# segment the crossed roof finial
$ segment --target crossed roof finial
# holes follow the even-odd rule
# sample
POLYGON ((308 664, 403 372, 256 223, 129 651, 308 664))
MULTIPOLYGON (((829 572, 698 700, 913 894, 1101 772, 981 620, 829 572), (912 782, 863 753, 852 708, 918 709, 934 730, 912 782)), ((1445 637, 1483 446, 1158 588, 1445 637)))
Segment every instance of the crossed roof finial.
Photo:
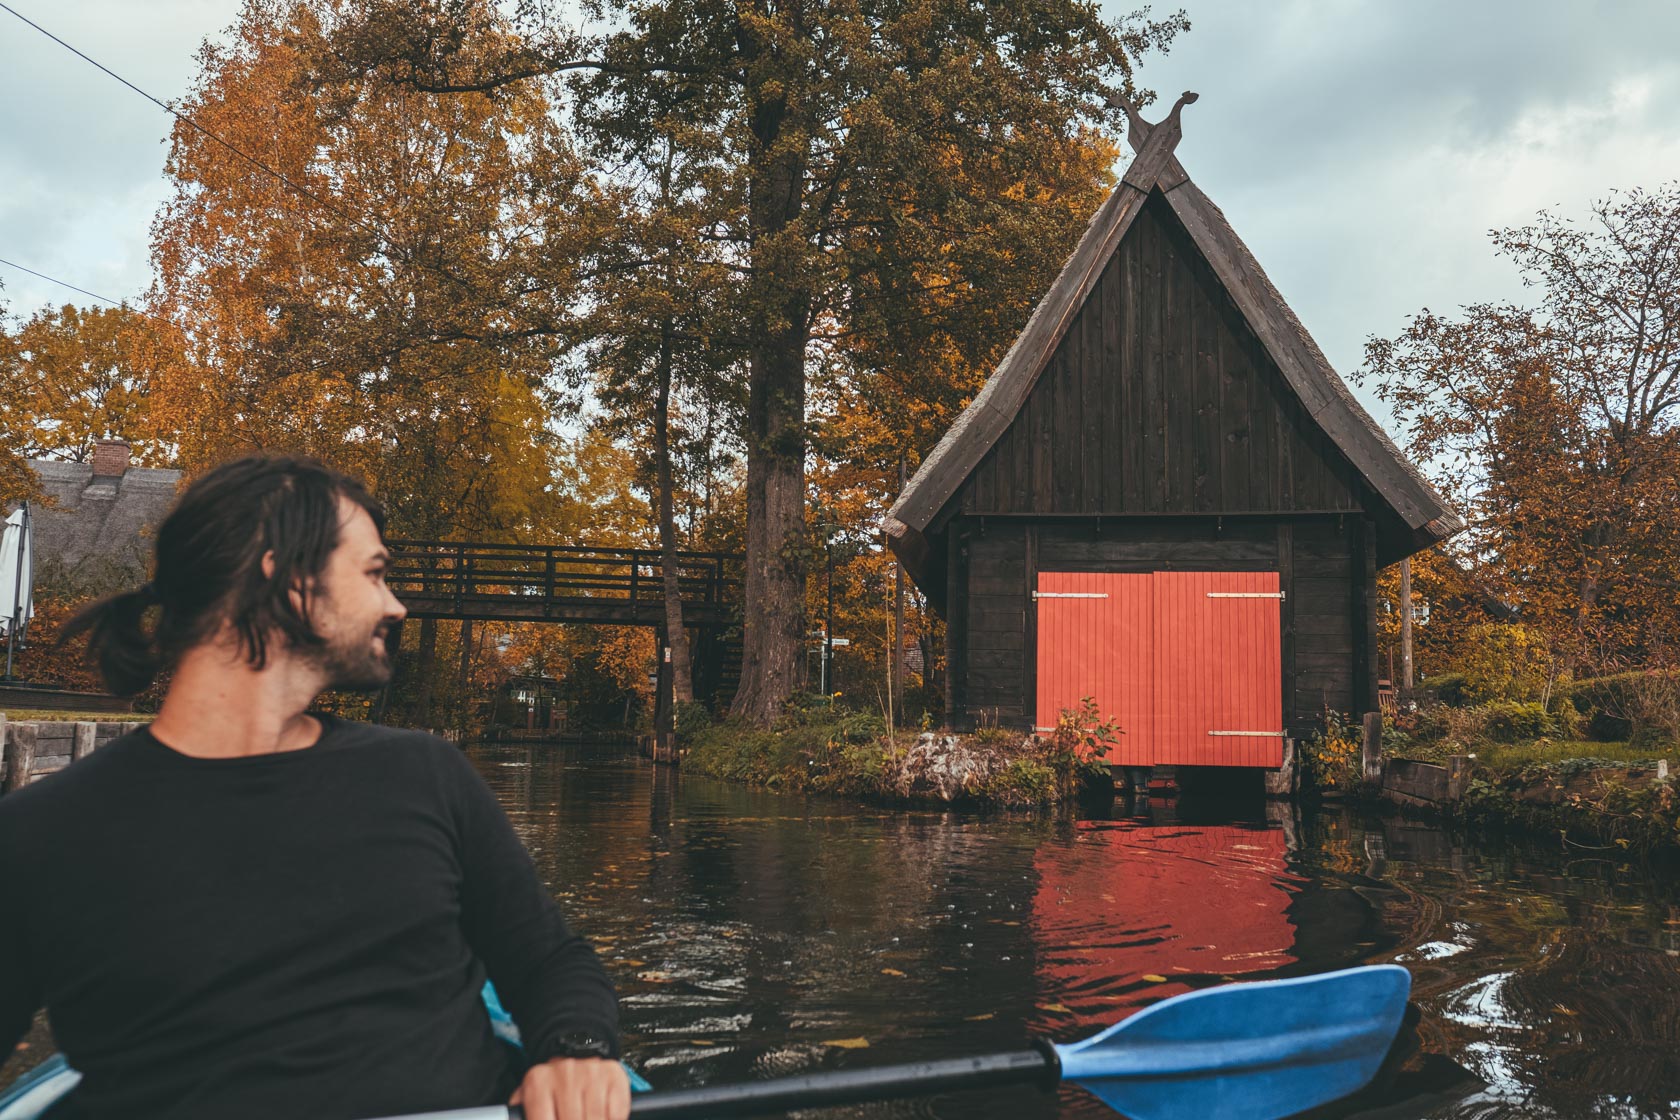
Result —
POLYGON ((1158 128, 1165 127, 1169 129, 1168 154, 1172 152, 1182 135, 1180 118, 1183 107, 1199 100, 1199 95, 1192 91, 1185 91, 1174 104, 1167 117, 1158 125, 1147 122, 1132 103, 1119 94, 1109 94, 1107 101, 1110 107, 1122 110, 1127 116, 1129 123, 1128 141, 1136 152, 1141 153, 1143 146, 1158 128))

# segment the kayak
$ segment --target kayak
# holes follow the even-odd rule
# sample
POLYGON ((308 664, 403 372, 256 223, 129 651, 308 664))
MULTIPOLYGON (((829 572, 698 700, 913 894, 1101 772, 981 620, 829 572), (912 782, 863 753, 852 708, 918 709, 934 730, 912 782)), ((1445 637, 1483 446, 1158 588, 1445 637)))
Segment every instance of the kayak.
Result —
MULTIPOLYGON (((70 1066, 64 1055, 55 1055, 26 1073, 0 1096, 0 1120, 38 1120, 47 1109, 70 1092, 81 1079, 81 1074, 70 1066)), ((502 1006, 492 985, 487 980, 482 995, 496 1037, 517 1047, 521 1044, 517 1026, 502 1006)), ((626 1064, 625 1068, 633 1092, 647 1092, 652 1086, 626 1064)))

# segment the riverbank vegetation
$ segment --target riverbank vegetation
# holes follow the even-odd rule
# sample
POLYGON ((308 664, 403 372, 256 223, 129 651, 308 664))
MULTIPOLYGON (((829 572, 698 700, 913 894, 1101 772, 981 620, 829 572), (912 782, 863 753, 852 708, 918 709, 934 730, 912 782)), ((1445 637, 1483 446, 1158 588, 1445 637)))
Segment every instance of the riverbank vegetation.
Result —
POLYGON ((1089 702, 1082 711, 1063 711, 1053 732, 1039 736, 993 727, 968 735, 889 729, 880 714, 847 708, 829 698, 796 694, 774 726, 764 731, 737 719, 714 725, 696 715, 689 720, 684 768, 726 779, 779 790, 832 794, 898 804, 1038 809, 1069 801, 1086 789, 1106 789, 1111 781, 1104 755, 1117 730, 1102 720, 1089 702))
MULTIPOLYGON (((1441 805, 1442 811, 1463 820, 1558 834, 1567 844, 1650 850, 1680 847, 1680 672, 1648 670, 1577 681, 1551 681, 1545 698, 1475 700, 1483 687, 1475 673, 1443 675, 1420 700, 1405 702, 1384 720, 1384 757, 1448 765, 1456 758, 1465 771, 1461 797, 1441 805)), ((1323 794, 1360 793, 1358 733, 1331 713, 1322 732, 1303 747, 1302 766, 1310 787, 1323 794)))

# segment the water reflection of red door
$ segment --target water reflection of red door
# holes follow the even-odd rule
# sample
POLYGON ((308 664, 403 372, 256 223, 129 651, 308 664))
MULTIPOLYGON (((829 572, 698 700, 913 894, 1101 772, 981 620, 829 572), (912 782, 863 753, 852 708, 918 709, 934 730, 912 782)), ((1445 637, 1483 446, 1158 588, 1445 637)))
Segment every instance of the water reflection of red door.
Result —
POLYGON ((1040 572, 1037 589, 1037 726, 1051 727, 1062 710, 1078 710, 1087 697, 1123 731, 1108 756, 1111 766, 1186 765, 1276 767, 1282 764, 1282 695, 1279 575, 1275 572, 1176 572, 1114 573, 1040 572))
MULTIPOLYGON (((1034 859, 1040 882, 1034 904, 1034 934, 1041 994, 1048 1005, 1066 1007, 1084 1027, 1114 1021, 1126 1008, 1141 1006, 1200 985, 1194 980, 1268 972, 1292 963, 1295 929, 1286 912, 1298 879, 1287 870, 1284 832, 1227 825, 1150 827, 1108 822, 1082 823, 1072 846, 1043 846, 1034 859)), ((1065 1017, 1045 1024, 1068 1025, 1065 1017)))

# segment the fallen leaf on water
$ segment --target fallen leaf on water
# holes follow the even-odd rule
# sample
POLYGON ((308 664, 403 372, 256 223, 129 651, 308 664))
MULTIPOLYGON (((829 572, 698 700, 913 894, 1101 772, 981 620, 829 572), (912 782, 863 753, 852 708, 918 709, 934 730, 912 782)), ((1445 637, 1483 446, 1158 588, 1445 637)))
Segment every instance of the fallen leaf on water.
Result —
POLYGON ((1142 976, 1143 980, 1153 983, 1166 983, 1167 977, 1157 974, 1146 974, 1142 976))
POLYGON ((990 1020, 995 1017, 995 1012, 988 1012, 983 1014, 966 1017, 966 1021, 977 1022, 990 1020))
POLYGON ((693 1039, 688 1040, 690 1045, 698 1047, 708 1048, 714 1046, 714 1043, 704 1040, 698 1040, 693 1039))
POLYGON ((844 1039, 828 1040, 822 1045, 846 1049, 860 1049, 869 1047, 869 1041, 864 1036, 844 1039))
POLYGON ((644 981, 658 983, 670 982, 671 978, 668 973, 655 970, 649 970, 637 974, 637 978, 644 981))
POLYGON ((884 975, 899 977, 903 977, 907 974, 899 970, 891 968, 883 968, 880 972, 884 975))
POLYGON ((1073 1010, 1061 1003, 1039 1004, 1038 1009, 1059 1014, 1074 1014, 1073 1010))
POLYGON ((622 960, 617 962, 627 967, 634 968, 642 968, 646 966, 646 962, 639 960, 622 960))

